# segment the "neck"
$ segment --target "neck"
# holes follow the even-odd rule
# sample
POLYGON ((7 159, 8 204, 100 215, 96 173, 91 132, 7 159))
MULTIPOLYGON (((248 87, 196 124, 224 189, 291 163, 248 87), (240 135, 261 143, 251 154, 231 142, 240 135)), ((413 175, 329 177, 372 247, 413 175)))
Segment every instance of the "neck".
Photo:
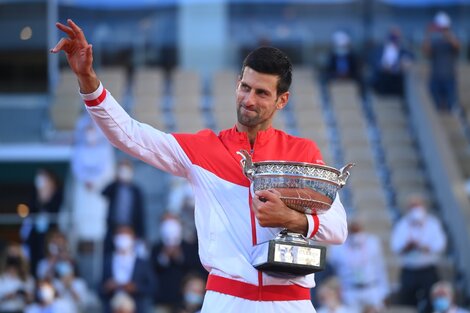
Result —
POLYGON ((258 132, 261 131, 267 130, 271 125, 272 124, 264 125, 258 125, 253 127, 249 127, 241 124, 238 121, 236 125, 238 131, 241 132, 246 132, 247 134, 248 139, 250 143, 251 147, 253 147, 257 137, 258 132))

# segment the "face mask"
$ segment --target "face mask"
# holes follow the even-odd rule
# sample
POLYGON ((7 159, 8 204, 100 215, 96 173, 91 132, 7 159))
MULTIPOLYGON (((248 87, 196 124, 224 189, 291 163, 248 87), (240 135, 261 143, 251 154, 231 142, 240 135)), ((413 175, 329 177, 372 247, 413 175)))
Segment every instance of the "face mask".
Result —
POLYGON ((171 219, 167 220, 165 220, 161 225, 161 235, 163 244, 169 246, 176 246, 180 244, 182 240, 182 229, 181 225, 178 221, 171 219))
POLYGON ((132 169, 128 166, 121 166, 118 170, 118 171, 117 175, 119 180, 125 182, 129 182, 131 181, 133 177, 133 173, 132 169))
POLYGON ((133 245, 133 240, 131 236, 126 234, 119 234, 114 237, 114 244, 117 250, 122 252, 126 252, 132 249, 133 245))
POLYGON ((433 307, 435 311, 440 312, 446 312, 450 307, 450 302, 448 298, 444 297, 440 296, 442 297, 438 297, 433 300, 433 307))
POLYGON ((413 208, 412 208, 409 214, 412 221, 417 222, 422 222, 424 219, 426 215, 426 212, 424 208, 422 207, 415 207, 413 208))
POLYGON ((69 275, 73 274, 73 269, 70 263, 62 261, 63 262, 58 262, 56 265, 56 269, 57 273, 59 276, 60 277, 71 276, 69 275))
POLYGON ((48 286, 43 286, 39 289, 38 293, 39 299, 41 302, 49 304, 50 303, 54 300, 54 290, 52 287, 48 286))
POLYGON ((203 300, 203 296, 199 294, 192 292, 186 292, 184 295, 185 302, 190 305, 198 305, 202 304, 203 300))
POLYGON ((46 184, 46 178, 42 175, 37 175, 35 178, 34 185, 35 183, 35 188, 39 190, 44 188, 46 184))
POLYGON ((59 254, 59 247, 54 243, 50 243, 48 246, 48 250, 50 254, 55 256, 59 254))

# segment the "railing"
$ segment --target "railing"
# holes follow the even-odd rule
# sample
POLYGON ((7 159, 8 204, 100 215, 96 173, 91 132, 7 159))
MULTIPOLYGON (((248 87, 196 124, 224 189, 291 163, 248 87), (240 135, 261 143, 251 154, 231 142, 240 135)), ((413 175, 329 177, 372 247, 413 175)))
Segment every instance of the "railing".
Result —
POLYGON ((454 249, 456 272, 461 274, 462 280, 462 289, 466 297, 470 298, 470 250, 468 244, 470 240, 470 234, 467 227, 468 219, 465 215, 470 209, 470 200, 465 191, 464 179, 458 169, 456 159, 450 144, 445 137, 445 132, 438 120, 437 112, 433 108, 424 82, 418 78, 417 72, 413 68, 408 75, 406 83, 407 93, 407 98, 411 120, 415 129, 419 145, 422 150, 423 160, 430 175, 432 186, 434 190, 437 202, 442 212, 441 216, 448 227, 451 242, 454 249))

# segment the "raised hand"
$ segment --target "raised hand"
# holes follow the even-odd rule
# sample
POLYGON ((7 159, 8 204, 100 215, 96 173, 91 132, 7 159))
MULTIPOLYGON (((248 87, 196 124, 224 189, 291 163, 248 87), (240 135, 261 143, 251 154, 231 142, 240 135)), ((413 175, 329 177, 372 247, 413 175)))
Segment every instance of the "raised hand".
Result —
POLYGON ((68 37, 62 37, 55 47, 50 50, 53 53, 57 53, 61 51, 64 51, 66 55, 68 63, 72 71, 76 74, 79 81, 81 92, 86 93, 90 93, 96 90, 99 85, 99 81, 93 69, 93 65, 92 45, 88 43, 82 30, 69 18, 67 21, 68 26, 60 23, 56 23, 56 27, 68 35, 68 37))

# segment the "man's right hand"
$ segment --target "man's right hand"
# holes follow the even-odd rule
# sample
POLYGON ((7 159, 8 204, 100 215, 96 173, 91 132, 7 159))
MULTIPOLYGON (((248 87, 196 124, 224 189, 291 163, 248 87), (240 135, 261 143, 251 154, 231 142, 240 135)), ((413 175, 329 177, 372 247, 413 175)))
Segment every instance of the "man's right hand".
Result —
POLYGON ((81 29, 69 18, 67 21, 68 26, 60 23, 56 23, 56 27, 68 35, 68 38, 61 38, 55 47, 50 51, 53 53, 57 53, 63 50, 66 54, 67 60, 70 67, 77 76, 79 83, 81 93, 93 93, 99 86, 99 81, 93 69, 92 62, 93 64, 92 46, 87 41, 81 29))

